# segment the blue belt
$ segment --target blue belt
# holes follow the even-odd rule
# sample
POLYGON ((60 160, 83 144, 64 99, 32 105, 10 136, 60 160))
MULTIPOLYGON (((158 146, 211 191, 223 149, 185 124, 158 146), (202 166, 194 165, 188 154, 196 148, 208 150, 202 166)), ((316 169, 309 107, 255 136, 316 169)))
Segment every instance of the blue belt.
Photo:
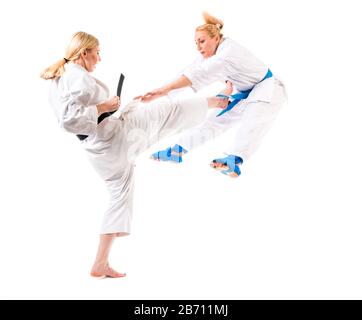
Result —
MULTIPOLYGON (((254 87, 252 88, 247 90, 241 91, 233 95, 228 96, 226 95, 221 94, 217 95, 217 97, 233 99, 226 108, 221 111, 217 116, 217 117, 220 116, 229 111, 237 104, 242 100, 247 98, 252 90, 254 89, 254 87)), ((268 78, 272 77, 273 76, 272 72, 268 69, 267 73, 265 76, 259 83, 263 81, 268 78)))

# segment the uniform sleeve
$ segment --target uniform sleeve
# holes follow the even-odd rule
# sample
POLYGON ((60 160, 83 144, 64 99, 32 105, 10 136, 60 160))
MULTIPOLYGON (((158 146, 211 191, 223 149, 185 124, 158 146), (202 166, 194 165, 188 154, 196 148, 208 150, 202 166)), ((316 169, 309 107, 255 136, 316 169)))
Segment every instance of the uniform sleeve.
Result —
POLYGON ((197 91, 206 86, 216 81, 220 81, 226 78, 227 72, 226 62, 225 59, 217 56, 213 56, 201 62, 194 63, 184 70, 183 74, 191 81, 193 90, 197 91))
POLYGON ((62 113, 59 120, 61 126, 67 131, 76 134, 80 134, 89 135, 95 133, 97 127, 98 113, 96 105, 90 103, 91 100, 96 91, 96 83, 94 79, 86 74, 80 77, 70 77, 65 82, 65 87, 63 93, 60 98, 60 101, 62 109, 62 113))
MULTIPOLYGON (((180 78, 183 74, 184 76, 184 71, 188 69, 191 66, 196 64, 200 62, 202 60, 200 56, 197 56, 193 61, 189 67, 183 68, 177 73, 177 75, 168 81, 166 81, 163 85, 173 82, 180 78)), ((175 99, 180 93, 184 93, 187 89, 190 89, 187 87, 182 87, 184 88, 174 89, 172 90, 167 93, 168 98, 172 99, 170 100, 175 100, 175 99)))

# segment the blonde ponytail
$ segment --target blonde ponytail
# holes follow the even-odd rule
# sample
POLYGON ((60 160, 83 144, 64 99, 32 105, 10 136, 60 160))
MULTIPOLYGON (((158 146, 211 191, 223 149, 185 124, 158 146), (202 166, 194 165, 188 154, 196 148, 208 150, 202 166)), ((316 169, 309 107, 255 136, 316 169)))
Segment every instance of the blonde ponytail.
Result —
POLYGON ((211 38, 213 38, 218 35, 219 35, 222 39, 223 35, 221 31, 224 25, 223 21, 213 16, 206 12, 203 12, 202 14, 205 22, 206 23, 196 28, 196 31, 206 31, 211 38))
POLYGON ((65 56, 67 58, 63 58, 44 70, 41 74, 40 77, 46 80, 55 79, 61 76, 64 72, 64 65, 70 61, 78 60, 82 51, 92 49, 99 46, 99 42, 97 38, 85 32, 76 32, 72 37, 70 42, 66 49, 65 56))
POLYGON ((46 80, 54 79, 59 77, 63 74, 64 70, 64 66, 66 62, 66 60, 65 59, 61 59, 49 67, 44 70, 41 74, 40 77, 46 80))

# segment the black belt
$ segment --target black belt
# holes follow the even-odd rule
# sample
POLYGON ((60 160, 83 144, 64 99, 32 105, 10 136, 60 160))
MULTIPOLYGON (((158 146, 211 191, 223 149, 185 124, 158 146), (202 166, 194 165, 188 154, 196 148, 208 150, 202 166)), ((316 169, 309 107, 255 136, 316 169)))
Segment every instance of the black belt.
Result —
MULTIPOLYGON (((98 124, 102 121, 107 117, 109 117, 111 115, 115 112, 117 111, 111 111, 113 112, 108 112, 101 114, 98 118, 97 124, 98 124)), ((88 136, 89 135, 84 135, 78 134, 76 135, 81 141, 87 138, 88 136)))
MULTIPOLYGON (((117 91, 117 95, 120 99, 123 84, 125 76, 121 73, 118 84, 117 91)), ((101 114, 98 118, 97 124, 101 123, 104 119, 112 115, 117 110, 109 112, 108 112, 101 114)), ((81 141, 86 139, 88 136, 89 135, 84 135, 78 134, 76 135, 81 141)))

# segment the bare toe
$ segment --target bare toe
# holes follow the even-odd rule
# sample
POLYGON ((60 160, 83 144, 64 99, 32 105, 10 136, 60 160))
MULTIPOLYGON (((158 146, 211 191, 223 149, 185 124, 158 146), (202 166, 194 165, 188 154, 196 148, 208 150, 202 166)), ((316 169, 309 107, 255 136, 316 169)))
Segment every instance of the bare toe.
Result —
POLYGON ((124 277, 127 275, 124 273, 120 273, 116 271, 110 267, 108 267, 106 271, 106 274, 104 274, 108 277, 115 278, 124 277))
POLYGON ((210 165, 212 168, 217 169, 223 169, 227 167, 223 164, 218 162, 211 162, 210 165))

